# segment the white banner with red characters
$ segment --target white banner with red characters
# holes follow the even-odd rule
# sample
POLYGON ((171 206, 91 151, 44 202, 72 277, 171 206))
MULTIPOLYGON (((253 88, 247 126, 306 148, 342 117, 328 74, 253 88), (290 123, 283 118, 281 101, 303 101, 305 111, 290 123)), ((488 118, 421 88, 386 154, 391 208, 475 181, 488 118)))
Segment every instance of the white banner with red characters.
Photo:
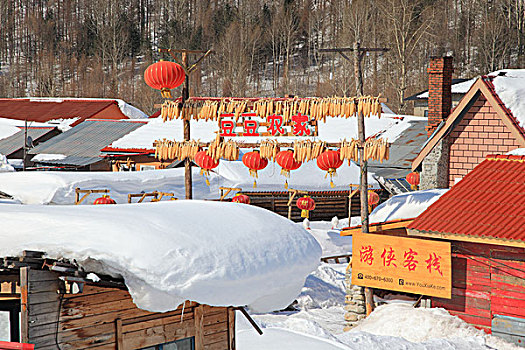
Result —
POLYGON ((318 136, 317 121, 306 115, 299 113, 291 116, 291 120, 285 120, 284 116, 280 115, 270 115, 265 118, 258 117, 256 113, 248 112, 250 113, 242 113, 239 118, 235 118, 235 113, 225 113, 221 114, 219 120, 220 136, 227 137, 244 136, 276 136, 318 136))
POLYGON ((352 236, 352 284, 362 286, 446 298, 451 299, 451 247, 449 242, 444 242, 384 235, 359 233, 352 236))

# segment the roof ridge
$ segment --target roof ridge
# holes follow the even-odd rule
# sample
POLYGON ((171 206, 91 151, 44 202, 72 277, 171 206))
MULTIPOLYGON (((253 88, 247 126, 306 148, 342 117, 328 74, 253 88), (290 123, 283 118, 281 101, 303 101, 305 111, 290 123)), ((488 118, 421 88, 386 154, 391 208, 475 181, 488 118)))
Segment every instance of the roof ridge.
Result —
POLYGON ((505 154, 507 155, 497 154, 490 154, 486 156, 486 160, 498 160, 513 161, 517 161, 524 162, 525 160, 525 156, 517 155, 511 155, 505 154))

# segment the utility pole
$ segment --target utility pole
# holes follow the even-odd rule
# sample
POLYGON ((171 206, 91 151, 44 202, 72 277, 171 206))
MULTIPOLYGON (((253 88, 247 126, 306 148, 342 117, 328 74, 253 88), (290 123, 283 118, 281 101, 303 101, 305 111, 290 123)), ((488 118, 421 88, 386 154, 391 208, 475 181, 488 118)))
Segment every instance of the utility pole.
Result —
MULTIPOLYGON (((185 103, 190 98, 190 74, 195 71, 202 61, 205 58, 213 52, 212 50, 185 50, 163 49, 159 49, 159 52, 168 52, 177 63, 184 69, 185 75, 185 79, 183 89, 182 88, 181 110, 185 103), (188 64, 188 54, 201 54, 201 57, 196 62, 191 65, 188 64), (179 52, 181 55, 181 60, 174 54, 179 52)), ((192 172, 191 168, 192 166, 192 162, 188 157, 185 161, 185 199, 192 199, 192 172)), ((183 125, 184 141, 190 141, 190 120, 191 116, 187 116, 183 121, 183 125)))
MULTIPOLYGON (((358 145, 360 172, 360 184, 359 188, 360 192, 361 224, 361 233, 369 233, 368 189, 368 179, 367 162, 364 158, 364 146, 366 138, 364 116, 361 112, 357 116, 359 147, 358 145)), ((354 52, 353 59, 356 90, 358 97, 363 96, 363 84, 362 61, 366 53, 371 52, 387 52, 389 48, 361 48, 360 44, 357 40, 351 48, 334 48, 320 49, 319 52, 336 52, 349 61, 353 61, 344 52, 354 52)), ((375 307, 373 296, 373 292, 371 288, 366 287, 365 291, 366 311, 368 316, 372 312, 375 307)))

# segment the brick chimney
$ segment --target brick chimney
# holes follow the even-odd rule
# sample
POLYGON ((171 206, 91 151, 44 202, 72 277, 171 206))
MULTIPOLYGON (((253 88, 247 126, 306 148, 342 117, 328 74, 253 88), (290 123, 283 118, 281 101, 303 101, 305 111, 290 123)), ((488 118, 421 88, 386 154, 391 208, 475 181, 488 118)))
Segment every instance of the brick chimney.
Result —
POLYGON ((450 55, 445 57, 431 57, 429 67, 427 70, 429 77, 428 120, 427 133, 429 137, 435 130, 439 124, 449 116, 452 106, 452 95, 451 90, 453 66, 453 59, 450 55))

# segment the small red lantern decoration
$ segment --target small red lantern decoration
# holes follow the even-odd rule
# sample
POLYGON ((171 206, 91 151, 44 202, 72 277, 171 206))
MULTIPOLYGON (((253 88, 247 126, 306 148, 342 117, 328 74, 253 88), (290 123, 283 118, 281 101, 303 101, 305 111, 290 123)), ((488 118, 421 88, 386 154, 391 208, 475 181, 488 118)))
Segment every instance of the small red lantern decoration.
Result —
POLYGON ((215 160, 215 159, 206 154, 206 151, 200 151, 195 154, 194 160, 197 165, 201 168, 200 174, 206 177, 206 183, 208 186, 210 185, 209 178, 208 179, 210 170, 218 166, 219 162, 219 160, 215 160))
POLYGON ((330 175, 330 185, 333 189, 335 186, 332 180, 332 176, 336 176, 336 169, 340 167, 344 163, 340 156, 340 152, 338 149, 337 151, 331 150, 326 150, 317 157, 317 164, 320 169, 328 173, 324 176, 330 175))
POLYGON ((265 168, 268 164, 268 160, 264 158, 261 158, 259 151, 253 151, 247 153, 242 156, 242 161, 245 166, 249 168, 250 175, 254 178, 253 188, 256 188, 256 182, 255 178, 258 178, 257 171, 265 168))
POLYGON ((307 196, 303 196, 297 200, 296 205, 300 210, 301 208, 301 217, 304 218, 308 218, 309 216, 309 211, 314 210, 315 208, 315 202, 311 197, 307 196))
POLYGON ((102 197, 97 198, 94 202, 93 204, 95 205, 102 204, 116 204, 115 200, 114 200, 108 196, 110 195, 102 195, 102 197))
MULTIPOLYGON (((303 163, 295 160, 293 151, 289 150, 284 150, 277 153, 275 159, 282 169, 280 174, 286 177, 290 177, 290 171, 298 169, 303 163)), ((288 184, 286 179, 285 184, 285 188, 288 189, 288 184)))
POLYGON ((238 193, 232 198, 232 202, 247 204, 250 204, 250 200, 249 196, 242 194, 238 193))
POLYGON ((412 190, 416 190, 420 182, 420 174, 416 172, 412 172, 407 175, 406 179, 409 184, 411 184, 411 188, 412 190))
POLYGON ((372 191, 368 191, 368 200, 369 212, 371 212, 373 210, 374 206, 378 204, 380 199, 379 195, 376 192, 372 191))
POLYGON ((170 90, 179 86, 185 81, 185 73, 183 68, 178 63, 162 60, 149 66, 144 73, 144 77, 146 84, 155 89, 160 90, 163 98, 172 98, 170 90))

